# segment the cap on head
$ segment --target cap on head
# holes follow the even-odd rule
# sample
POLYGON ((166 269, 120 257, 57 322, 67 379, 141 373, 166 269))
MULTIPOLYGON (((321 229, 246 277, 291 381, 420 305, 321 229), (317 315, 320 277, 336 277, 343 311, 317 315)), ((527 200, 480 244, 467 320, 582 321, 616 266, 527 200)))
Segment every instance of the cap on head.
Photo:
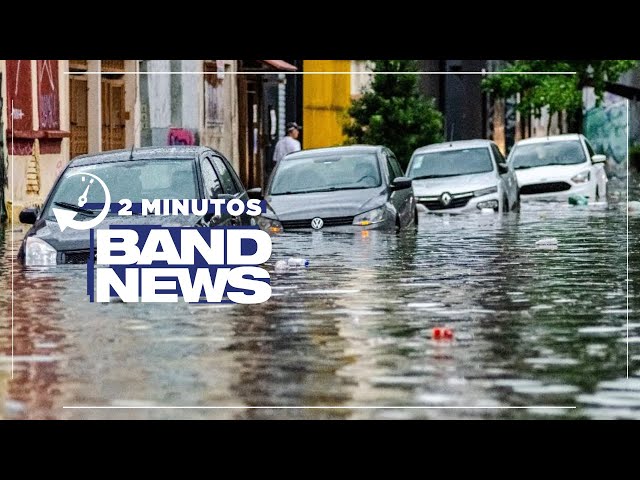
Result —
POLYGON ((295 129, 297 130, 301 130, 303 128, 294 122, 288 122, 286 125, 286 131, 289 132, 295 129))

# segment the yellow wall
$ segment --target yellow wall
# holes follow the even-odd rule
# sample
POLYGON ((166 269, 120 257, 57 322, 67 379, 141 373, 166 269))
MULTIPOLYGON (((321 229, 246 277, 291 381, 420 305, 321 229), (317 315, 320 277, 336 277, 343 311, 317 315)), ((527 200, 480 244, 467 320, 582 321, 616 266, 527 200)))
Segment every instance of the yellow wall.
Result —
POLYGON ((345 138, 342 132, 344 113, 351 103, 350 88, 350 74, 331 75, 327 74, 320 75, 306 74, 306 72, 350 72, 351 64, 350 60, 304 60, 303 69, 305 73, 303 83, 303 149, 341 145, 345 138))

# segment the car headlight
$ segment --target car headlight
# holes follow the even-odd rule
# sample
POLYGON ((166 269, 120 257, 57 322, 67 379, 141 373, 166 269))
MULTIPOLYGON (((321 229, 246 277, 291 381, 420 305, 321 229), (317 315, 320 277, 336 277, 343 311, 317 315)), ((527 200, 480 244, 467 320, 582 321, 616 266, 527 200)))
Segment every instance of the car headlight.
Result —
POLYGON ((56 265, 56 261, 57 251, 48 243, 34 236, 29 236, 26 241, 25 252, 25 264, 28 266, 45 266, 56 265))
POLYGON ((494 187, 491 187, 475 191, 474 192, 474 196, 478 197, 494 193, 497 193, 498 189, 497 186, 492 186, 494 187))
POLYGON ((283 231, 282 224, 277 220, 261 216, 256 216, 256 222, 259 228, 269 233, 279 233, 283 231))
POLYGON ((385 207, 383 206, 378 208, 365 212, 354 217, 353 225, 365 226, 381 222, 384 218, 385 211, 385 207))
POLYGON ((589 181, 590 179, 590 172, 591 171, 588 170, 581 172, 570 179, 575 183, 584 183, 589 181))
POLYGON ((480 202, 476 205, 478 209, 496 209, 500 206, 498 200, 489 200, 487 201, 480 202))

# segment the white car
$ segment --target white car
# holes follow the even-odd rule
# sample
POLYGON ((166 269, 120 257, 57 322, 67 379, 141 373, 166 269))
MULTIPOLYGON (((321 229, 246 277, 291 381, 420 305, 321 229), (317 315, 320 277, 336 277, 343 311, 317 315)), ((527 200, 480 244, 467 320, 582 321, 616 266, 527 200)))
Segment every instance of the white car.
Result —
POLYGON ((413 179, 413 189, 419 210, 436 213, 454 213, 477 212, 488 209, 498 212, 507 212, 519 209, 520 205, 516 175, 509 166, 496 144, 488 140, 470 140, 441 143, 419 148, 413 154, 407 169, 407 176, 413 179))
POLYGON ((606 200, 607 184, 608 180, 604 167, 606 156, 595 154, 586 138, 580 134, 566 134, 555 136, 525 139, 517 143, 510 152, 508 162, 516 173, 520 190, 520 194, 523 199, 560 200, 565 201, 573 194, 586 196, 592 201, 606 200))

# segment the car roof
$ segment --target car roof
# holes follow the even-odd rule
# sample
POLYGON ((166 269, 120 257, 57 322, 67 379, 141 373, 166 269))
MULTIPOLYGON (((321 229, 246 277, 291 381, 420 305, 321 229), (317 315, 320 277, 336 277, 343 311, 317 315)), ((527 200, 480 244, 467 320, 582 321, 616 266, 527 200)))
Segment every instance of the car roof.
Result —
POLYGON ((102 152, 93 154, 82 155, 74 158, 69 165, 69 167, 90 165, 104 163, 134 161, 139 160, 168 159, 194 159, 202 153, 206 151, 211 151, 210 147, 198 146, 166 146, 162 147, 145 147, 130 149, 115 150, 102 152))
POLYGON ((490 145, 494 143, 490 140, 480 139, 473 139, 471 140, 467 140, 444 142, 421 147, 415 150, 414 154, 435 151, 452 150, 456 150, 469 148, 490 147, 490 145))
POLYGON ((537 137, 520 140, 516 145, 523 145, 539 143, 555 142, 580 140, 582 136, 581 134, 564 134, 560 135, 541 137, 537 137))
POLYGON ((308 156, 322 155, 356 153, 375 153, 381 151, 384 147, 380 145, 350 145, 346 146, 330 147, 303 150, 286 155, 282 160, 289 160, 310 157, 308 156))

